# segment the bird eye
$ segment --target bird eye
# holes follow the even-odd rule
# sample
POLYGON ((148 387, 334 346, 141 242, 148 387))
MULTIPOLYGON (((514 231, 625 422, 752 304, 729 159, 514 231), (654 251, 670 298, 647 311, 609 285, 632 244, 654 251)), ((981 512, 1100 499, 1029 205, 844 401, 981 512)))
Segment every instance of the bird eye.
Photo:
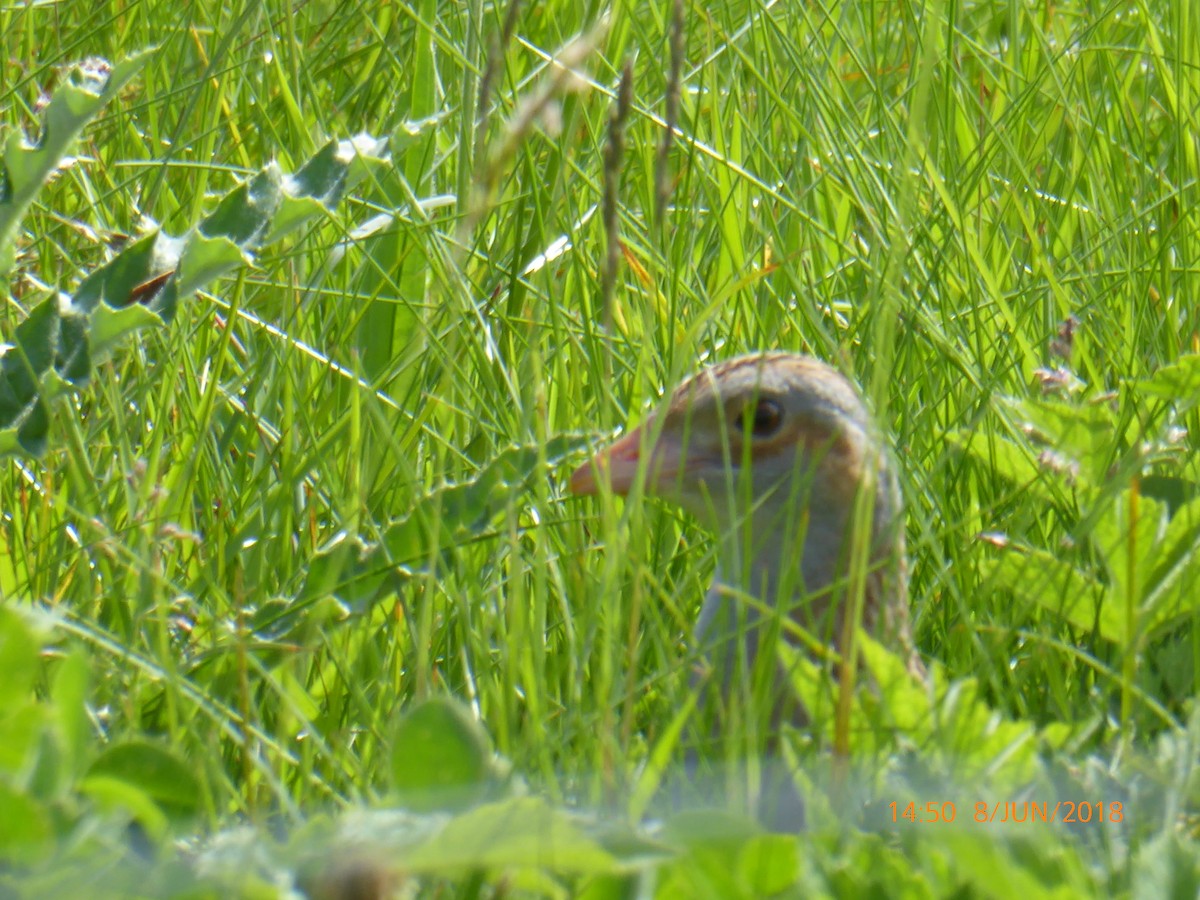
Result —
POLYGON ((783 420, 783 410, 779 403, 769 399, 761 398, 752 406, 747 406, 735 420, 735 427, 744 435, 750 435, 758 439, 764 439, 773 436, 779 429, 783 420))

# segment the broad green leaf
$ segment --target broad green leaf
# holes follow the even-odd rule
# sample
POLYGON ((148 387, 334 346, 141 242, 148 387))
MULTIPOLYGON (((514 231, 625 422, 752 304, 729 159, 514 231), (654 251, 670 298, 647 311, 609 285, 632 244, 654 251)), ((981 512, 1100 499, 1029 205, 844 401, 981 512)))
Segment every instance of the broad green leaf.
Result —
POLYGON ((991 829, 949 829, 942 835, 944 844, 950 851, 966 896, 1061 898, 1065 900, 1089 895, 1086 868, 1072 851, 1070 844, 1061 844, 1061 853, 1054 854, 1039 867, 1028 864, 1038 858, 1026 853, 1024 861, 1015 855, 1022 841, 1040 841, 1044 844, 1053 838, 1048 825, 1035 836, 1020 835, 1011 842, 998 840, 991 829))
POLYGON ((184 250, 179 260, 177 277, 181 296, 188 296, 217 278, 244 265, 251 265, 252 259, 239 244, 222 234, 208 236, 195 231, 186 242, 184 250))
POLYGON ((82 652, 76 650, 68 653, 57 665, 53 679, 52 700, 55 718, 62 745, 64 767, 68 776, 76 775, 91 749, 92 730, 86 706, 89 677, 89 664, 82 652))
POLYGON ((8 455, 27 454, 33 456, 39 456, 44 453, 47 445, 46 435, 49 427, 49 413, 45 404, 38 397, 14 422, 15 427, 0 428, 0 456, 8 455))
POLYGON ((1009 398, 1004 401, 1019 419, 1042 434, 1051 450, 1068 461, 1078 464, 1081 476, 1091 485, 1101 484, 1111 463, 1111 455, 1116 432, 1116 424, 1113 412, 1104 404, 1074 404, 1052 399, 1009 398))
POLYGON ((116 310, 102 304, 97 310, 92 319, 91 342, 96 353, 102 354, 127 334, 145 328, 164 324, 162 318, 144 306, 132 305, 116 310))
POLYGON ((1188 478, 1170 475, 1152 474, 1140 478, 1140 489, 1142 494, 1166 503, 1172 515, 1186 503, 1200 497, 1200 484, 1188 478))
POLYGON ((38 670, 39 645, 22 617, 10 610, 0 607, 0 722, 8 714, 31 700, 33 686, 38 670))
POLYGON ((395 577, 395 567, 389 563, 387 556, 377 544, 370 544, 353 535, 340 532, 313 554, 304 583, 296 602, 301 603, 332 595, 353 608, 360 610, 377 600, 395 577))
POLYGON ((934 712, 934 725, 939 742, 938 750, 960 778, 978 779, 985 776, 993 784, 1024 784, 1033 776, 1037 760, 1038 743, 1036 729, 1027 722, 1009 720, 990 708, 981 695, 978 682, 973 678, 951 682, 939 697, 934 712))
POLYGON ((79 787, 81 793, 94 801, 100 809, 107 811, 120 809, 137 821, 148 834, 156 838, 161 838, 169 831, 169 819, 164 810, 149 793, 136 783, 124 778, 93 774, 82 780, 79 787))
POLYGON ((51 298, 40 303, 15 330, 12 345, 0 360, 0 447, 12 444, 34 455, 43 451, 45 444, 44 426, 48 424, 48 412, 42 390, 42 380, 54 362, 58 351, 59 313, 57 299, 51 298))
POLYGON ((514 503, 523 504, 533 477, 550 477, 538 464, 543 458, 550 467, 587 446, 587 438, 569 433, 551 438, 543 448, 531 445, 508 447, 481 468, 474 478, 460 483, 446 485, 420 497, 406 517, 388 527, 381 546, 368 544, 357 538, 340 533, 315 556, 299 597, 309 599, 334 593, 345 602, 356 606, 373 601, 397 571, 415 571, 438 559, 443 552, 460 543, 479 538, 493 528, 497 518, 514 503))
POLYGON ((1125 634, 1126 611, 1130 603, 1139 608, 1146 595, 1146 589, 1152 575, 1160 549, 1159 542, 1167 526, 1166 505, 1130 490, 1125 490, 1112 501, 1105 514, 1098 519, 1090 538, 1103 560, 1109 576, 1108 599, 1122 623, 1118 637, 1111 634, 1104 635, 1109 639, 1126 643, 1133 636, 1125 634))
POLYGON ((984 436, 968 430, 947 434, 947 441, 975 458, 980 464, 1040 498, 1045 502, 1052 503, 1058 498, 1048 481, 1049 473, 1045 467, 1039 465, 1036 455, 1013 441, 997 436, 984 436))
POLYGON ((429 521, 439 520, 451 539, 476 534, 492 523, 494 517, 508 507, 514 498, 524 494, 532 477, 538 473, 541 458, 551 465, 586 445, 583 439, 574 435, 560 435, 550 439, 544 447, 529 445, 512 447, 504 450, 483 467, 475 478, 462 484, 450 485, 418 504, 412 513, 429 521))
POLYGON ((292 176, 284 179, 280 205, 274 218, 268 242, 277 240, 296 228, 335 209, 347 191, 378 170, 380 161, 386 158, 386 141, 366 135, 361 135, 353 139, 328 142, 292 176))
POLYGON ((137 287, 151 280, 155 275, 173 270, 176 266, 183 247, 183 240, 174 239, 159 231, 152 231, 130 243, 110 261, 92 271, 81 281, 72 298, 72 310, 83 315, 90 315, 101 303, 117 310, 128 304, 137 287))
POLYGON ((1025 601, 1035 603, 1083 630, 1092 631, 1097 625, 1098 614, 1100 633, 1110 640, 1119 640, 1125 629, 1124 621, 1112 604, 1101 602, 1105 597, 1104 587, 1088 575, 1041 549, 1015 544, 1003 550, 986 569, 991 581, 1025 601))
POLYGON ((483 805, 451 820, 439 834, 404 860, 405 870, 418 873, 463 874, 478 870, 502 870, 525 868, 572 874, 600 874, 621 871, 621 863, 597 842, 585 834, 573 817, 538 798, 522 797, 483 805))
POLYGON ((873 695, 863 702, 870 704, 876 723, 876 727, 893 733, 914 735, 929 727, 931 711, 931 699, 928 688, 908 671, 905 660, 898 654, 889 650, 864 632, 859 634, 859 647, 865 667, 878 694, 878 700, 873 695))
POLYGON ((47 709, 30 698, 8 707, 0 718, 0 782, 10 780, 28 788, 31 771, 36 765, 43 735, 46 728, 47 709))
POLYGON ((215 209, 198 224, 197 231, 204 237, 222 237, 238 247, 254 247, 260 243, 281 201, 283 176, 276 163, 271 163, 229 192, 222 198, 215 209))
POLYGON ((664 840, 680 852, 677 864, 666 867, 666 878, 660 895, 670 897, 717 896, 724 897, 744 897, 759 896, 744 879, 743 863, 746 850, 763 837, 763 829, 758 823, 744 816, 719 810, 696 810, 678 813, 666 821, 663 831, 664 840))
MULTIPOLYGON (((829 887, 823 895, 839 897, 898 897, 927 898, 939 895, 923 882, 925 876, 920 867, 929 865, 931 857, 936 859, 940 841, 935 838, 922 846, 918 861, 902 847, 892 846, 894 835, 866 835, 849 846, 831 846, 823 842, 810 851, 809 860, 825 870, 829 887)), ((959 875, 955 881, 962 882, 963 876, 959 875)))
POLYGON ((1160 833, 1138 849, 1133 862, 1132 878, 1136 879, 1139 897, 1194 897, 1200 894, 1200 849, 1191 835, 1168 830, 1160 833))
POLYGON ((1151 630, 1168 626, 1180 617, 1189 617, 1195 614, 1200 598, 1200 497, 1182 505, 1174 511, 1159 542, 1155 556, 1151 563, 1153 570, 1148 580, 1147 594, 1143 599, 1142 613, 1146 617, 1145 628, 1151 630))
POLYGON ((180 299, 186 299, 218 277, 253 263, 253 253, 269 234, 272 240, 320 215, 326 215, 349 188, 386 164, 378 155, 382 142, 361 136, 351 141, 329 142, 294 177, 286 176, 272 163, 226 194, 202 223, 179 239, 155 231, 138 239, 82 280, 74 297, 64 303, 52 298, 37 306, 16 329, 10 347, 0 363, 0 454, 21 453, 40 455, 46 448, 50 418, 49 401, 58 394, 87 382, 92 367, 125 336, 142 328, 172 322, 180 299))
POLYGON ((3 157, 0 161, 0 278, 11 270, 16 235, 22 219, 40 189, 64 160, 82 129, 130 80, 140 70, 153 48, 136 54, 112 67, 105 61, 93 58, 74 66, 52 96, 43 116, 42 134, 36 144, 29 144, 19 132, 12 132, 4 142, 3 157))
POLYGON ((1154 375, 1137 383, 1138 390, 1144 395, 1158 397, 1178 405, 1180 412, 1185 411, 1200 402, 1200 354, 1184 354, 1172 364, 1159 369, 1154 375))
MULTIPOLYGON (((1110 574, 1109 603, 1122 622, 1127 622, 1128 603, 1135 603, 1134 627, 1138 634, 1164 626, 1182 616, 1192 616, 1200 599, 1196 589, 1200 572, 1200 499, 1182 505, 1172 517, 1166 504, 1128 489, 1114 499, 1109 514, 1099 520, 1092 536, 1110 574), (1136 499, 1136 520, 1130 521, 1136 499)), ((1129 628, 1123 623, 1118 638, 1106 633, 1109 639, 1126 643, 1135 636, 1125 634, 1129 628)))
POLYGON ((0 835, 0 862, 6 870, 11 865, 26 864, 45 857, 54 849, 49 811, 33 799, 0 781, 0 835))
POLYGON ((827 667, 815 663, 808 654, 786 641, 779 640, 776 644, 776 651, 781 667, 787 674, 791 691, 813 720, 814 726, 821 725, 823 741, 832 743, 834 722, 833 711, 836 707, 837 685, 827 667))
POLYGON ((750 839, 742 849, 738 861, 740 879, 757 897, 775 896, 796 884, 800 869, 799 853, 796 838, 786 835, 762 835, 750 839))
POLYGON ((459 701, 441 697, 423 702, 404 714, 392 735, 391 763, 392 785, 397 801, 405 808, 416 812, 451 811, 465 809, 495 795, 502 773, 494 762, 489 740, 481 725, 459 701))
POLYGON ((87 779, 104 778, 126 783, 152 799, 164 813, 173 818, 190 816, 197 811, 200 800, 200 787, 193 770, 173 753, 160 745, 139 739, 109 747, 88 768, 87 779))

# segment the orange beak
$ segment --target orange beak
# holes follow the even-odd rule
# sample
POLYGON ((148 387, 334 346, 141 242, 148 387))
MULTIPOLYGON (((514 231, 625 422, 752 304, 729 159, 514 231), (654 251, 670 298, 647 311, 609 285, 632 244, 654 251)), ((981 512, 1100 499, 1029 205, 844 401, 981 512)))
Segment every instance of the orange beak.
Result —
MULTIPOLYGON (((600 481, 606 479, 612 492, 624 496, 631 491, 635 482, 639 465, 642 437, 642 428, 635 428, 601 451, 574 471, 569 480, 569 490, 578 496, 597 495, 600 491, 600 481)), ((657 473, 650 471, 649 480, 653 481, 657 473)), ((661 453, 656 450, 652 457, 661 458, 661 453)))

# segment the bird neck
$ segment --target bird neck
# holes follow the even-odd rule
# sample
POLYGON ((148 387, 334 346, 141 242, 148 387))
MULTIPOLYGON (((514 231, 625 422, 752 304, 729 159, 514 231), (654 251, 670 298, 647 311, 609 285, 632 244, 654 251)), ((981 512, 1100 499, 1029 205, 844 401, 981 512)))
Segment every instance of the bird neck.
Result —
MULTIPOLYGON (((760 620, 763 607, 781 611, 819 638, 833 642, 837 626, 829 611, 844 606, 849 588, 850 549, 855 539, 854 505, 827 496, 823 484, 813 484, 807 502, 765 502, 719 534, 717 550, 717 569, 713 587, 706 599, 696 630, 698 638, 711 629, 727 634, 760 620)), ((892 532, 898 519, 898 495, 885 470, 875 491, 874 504, 866 503, 865 510, 870 516, 867 554, 875 574, 869 575, 867 589, 871 594, 880 569, 894 553, 896 537, 892 532)))
POLYGON ((844 549, 849 531, 847 513, 830 505, 811 504, 801 509, 782 510, 765 507, 757 512, 739 528, 735 528, 720 537, 718 547, 718 579, 733 592, 749 595, 774 608, 787 608, 795 599, 826 592, 844 568, 844 549))

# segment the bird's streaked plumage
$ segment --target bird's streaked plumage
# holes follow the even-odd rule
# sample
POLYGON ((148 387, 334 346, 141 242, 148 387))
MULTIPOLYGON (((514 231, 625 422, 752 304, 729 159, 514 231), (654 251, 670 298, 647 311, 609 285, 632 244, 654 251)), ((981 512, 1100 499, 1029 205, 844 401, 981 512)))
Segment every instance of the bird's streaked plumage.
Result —
POLYGON ((742 636, 751 660, 757 649, 759 616, 752 610, 738 616, 738 598, 752 597, 771 608, 782 610, 819 640, 837 645, 848 597, 852 537, 861 526, 867 561, 862 610, 864 627, 909 656, 911 669, 920 670, 908 638, 906 573, 900 493, 891 456, 877 432, 858 389, 835 369, 809 356, 772 352, 740 357, 702 371, 677 388, 666 405, 575 471, 569 483, 574 494, 598 494, 603 480, 615 494, 627 495, 644 475, 646 492, 684 508, 715 534, 718 540, 718 573, 697 621, 696 640, 714 646, 729 636, 742 636))

